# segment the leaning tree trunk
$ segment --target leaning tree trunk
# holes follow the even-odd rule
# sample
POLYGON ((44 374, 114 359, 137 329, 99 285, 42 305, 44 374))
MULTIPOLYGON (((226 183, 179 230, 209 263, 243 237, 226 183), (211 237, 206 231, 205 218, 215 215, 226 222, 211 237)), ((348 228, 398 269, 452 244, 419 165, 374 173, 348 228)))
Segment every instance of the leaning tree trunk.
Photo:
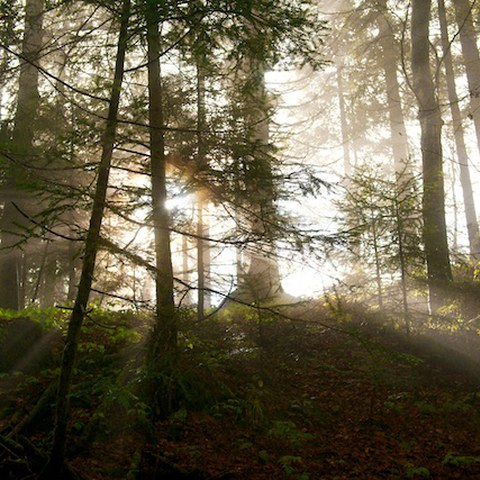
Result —
POLYGON ((411 25, 413 86, 418 105, 421 134, 422 167, 423 185, 423 203, 424 239, 430 298, 430 308, 435 312, 442 304, 442 287, 452 280, 452 276, 449 255, 445 217, 445 201, 441 136, 442 120, 439 106, 435 93, 435 88, 430 68, 429 45, 429 28, 431 0, 412 0, 412 21, 411 25))
POLYGON ((70 320, 62 359, 62 363, 56 400, 54 437, 52 449, 48 465, 42 474, 44 479, 61 478, 65 463, 65 451, 69 403, 68 399, 79 336, 90 294, 100 237, 100 233, 106 201, 109 175, 116 134, 121 88, 123 80, 125 59, 128 36, 128 25, 130 13, 130 0, 124 0, 122 8, 120 29, 114 77, 110 98, 107 122, 102 141, 102 153, 99 168, 89 227, 87 235, 81 275, 77 295, 70 320))
POLYGON ((145 15, 147 26, 148 72, 150 150, 151 157, 150 161, 152 189, 152 213, 154 232, 155 258, 156 272, 155 276, 156 294, 156 319, 151 338, 147 356, 146 366, 150 381, 147 387, 147 401, 150 405, 154 416, 166 416, 170 407, 166 398, 160 398, 165 389, 159 388, 158 381, 174 364, 177 348, 177 327, 175 311, 172 260, 171 255, 169 214, 166 208, 167 193, 166 182, 166 161, 164 132, 163 95, 161 78, 160 59, 161 54, 160 45, 159 23, 157 7, 154 2, 149 1, 145 3, 145 15))
POLYGON ((476 30, 473 22, 472 11, 472 6, 469 0, 453 0, 456 20, 458 26, 462 52, 468 84, 470 97, 470 113, 474 123, 476 133, 478 150, 480 150, 480 56, 477 45, 476 30))
POLYGON ((455 77, 450 49, 450 42, 448 36, 448 25, 446 15, 444 0, 438 0, 438 10, 441 27, 442 44, 449 101, 453 124, 452 124, 460 171, 460 180, 462 188, 465 214, 469 241, 470 253, 473 259, 479 259, 480 255, 480 235, 473 194, 469 166, 469 160, 465 141, 463 124, 455 82, 455 77))
MULTIPOLYGON (((44 0, 27 0, 25 7, 25 29, 23 41, 16 111, 12 139, 13 153, 22 155, 22 164, 28 164, 33 146, 34 133, 33 126, 39 104, 38 79, 38 71, 37 67, 42 49, 44 0)), ((0 308, 8 308, 17 310, 23 307, 24 301, 22 297, 21 278, 20 274, 22 261, 21 251, 18 247, 18 243, 22 241, 22 225, 26 221, 18 209, 25 212, 27 203, 23 198, 26 192, 21 192, 19 185, 25 175, 24 167, 20 172, 18 166, 13 166, 4 186, 6 199, 0 223, 1 233, 0 274, 0 308)))

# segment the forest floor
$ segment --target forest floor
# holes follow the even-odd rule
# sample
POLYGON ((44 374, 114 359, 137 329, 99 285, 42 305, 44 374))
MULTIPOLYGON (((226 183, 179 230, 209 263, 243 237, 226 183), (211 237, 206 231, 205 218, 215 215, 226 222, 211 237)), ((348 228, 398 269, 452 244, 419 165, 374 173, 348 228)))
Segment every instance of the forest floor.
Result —
MULTIPOLYGON (((142 460, 137 466, 134 460, 141 444, 142 406, 132 386, 138 383, 138 358, 142 350, 141 333, 131 331, 125 316, 114 331, 101 329, 108 316, 84 328, 75 387, 72 392, 69 456, 73 467, 91 480, 124 479, 135 464, 140 479, 270 480, 275 479, 313 480, 368 479, 480 479, 480 371, 475 356, 480 354, 479 335, 431 331, 436 336, 418 335, 407 338, 400 330, 387 325, 381 315, 354 308, 347 313, 328 313, 320 303, 310 303, 289 313, 299 320, 275 319, 263 313, 239 311, 200 323, 185 323, 181 337, 183 351, 172 391, 173 414, 156 424, 149 444, 143 450, 142 460)), ((58 354, 52 353, 40 372, 4 373, 0 380, 1 407, 0 428, 4 437, 30 412, 57 372, 48 362, 58 362, 58 354)), ((51 401, 23 432, 39 450, 47 450, 51 437, 51 401)), ((25 462, 26 458, 14 458, 4 441, 0 441, 0 478, 36 478, 15 472, 11 464, 25 462)))

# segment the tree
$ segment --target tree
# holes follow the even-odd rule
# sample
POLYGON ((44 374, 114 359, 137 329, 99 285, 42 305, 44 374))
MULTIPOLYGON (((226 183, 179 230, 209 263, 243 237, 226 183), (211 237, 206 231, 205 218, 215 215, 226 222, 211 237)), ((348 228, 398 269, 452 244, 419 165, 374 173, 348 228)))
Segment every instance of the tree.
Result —
MULTIPOLYGON (((408 285, 412 276, 418 274, 418 270, 423 270, 423 253, 420 247, 421 216, 419 190, 410 165, 406 165, 402 172, 387 173, 385 168, 374 168, 370 167, 358 168, 350 179, 345 197, 338 205, 341 215, 341 222, 344 227, 344 235, 355 263, 372 270, 375 284, 378 305, 381 309, 387 302, 385 294, 387 275, 392 276, 396 284, 399 278, 401 301, 406 331, 410 334, 410 319, 408 301, 408 285)), ((395 289, 390 288, 388 298, 389 307, 397 307, 391 302, 395 295, 395 289)))
POLYGON ((417 99, 421 132, 422 172, 423 184, 423 204, 424 240, 431 308, 434 313, 442 304, 442 287, 452 280, 452 275, 449 256, 445 216, 445 201, 441 136, 442 119, 430 68, 429 41, 429 29, 431 0, 413 0, 411 27, 413 89, 417 99))
MULTIPOLYGON (((265 87, 263 59, 256 58, 250 54, 246 59, 240 75, 244 83, 243 90, 245 97, 244 110, 245 134, 248 145, 246 154, 242 160, 245 164, 245 170, 246 174, 243 180, 247 197, 243 199, 243 206, 251 216, 251 231, 254 236, 261 239, 263 248, 267 247, 269 251, 249 252, 249 269, 238 280, 239 284, 236 296, 249 303, 261 301, 273 298, 279 295, 282 291, 278 264, 274 256, 274 244, 275 240, 272 234, 272 221, 275 217, 275 208, 274 204, 275 192, 271 162, 271 147, 269 143, 269 117, 268 100, 265 87)), ((260 37, 254 34, 249 40, 256 43, 260 42, 260 37)))
POLYGON ((33 162, 34 121, 36 117, 40 98, 38 88, 38 68, 42 47, 44 0, 27 0, 25 7, 25 24, 23 40, 16 107, 12 136, 12 148, 13 156, 20 166, 12 165, 7 174, 6 183, 3 188, 7 195, 0 221, 1 235, 0 276, 0 308, 21 309, 24 305, 24 301, 21 282, 22 256, 20 246, 24 241, 24 233, 22 226, 26 223, 21 211, 25 211, 28 204, 21 186, 24 181, 25 167, 33 162))
POLYGON ((130 0, 123 0, 120 18, 120 25, 115 70, 109 105, 108 117, 102 141, 102 154, 98 172, 95 194, 87 237, 85 243, 85 248, 81 276, 77 295, 70 320, 64 349, 55 407, 55 426, 53 444, 48 464, 42 474, 43 478, 61 478, 65 467, 65 456, 67 425, 69 403, 68 399, 80 332, 89 299, 94 273, 95 263, 100 241, 100 233, 106 202, 109 175, 118 121, 118 114, 128 36, 128 24, 130 16, 130 0))
POLYGON ((336 57, 336 73, 338 96, 340 119, 342 138, 344 172, 347 177, 352 173, 352 163, 350 151, 350 137, 346 110, 345 89, 343 78, 343 69, 340 58, 336 57))
POLYGON ((444 0, 438 0, 438 11, 441 28, 441 34, 444 63, 449 102, 453 123, 452 127, 454 136, 457 153, 460 172, 460 179, 462 188, 466 222, 471 256, 474 259, 480 255, 480 236, 470 175, 469 159, 465 142, 465 138, 462 117, 459 105, 459 99, 457 94, 450 42, 448 36, 448 25, 446 15, 444 0))
POLYGON ((476 33, 473 21, 472 12, 472 6, 469 0, 454 0, 453 2, 460 40, 461 44, 468 84, 470 99, 470 114, 474 123, 477 139, 477 145, 480 150, 480 56, 477 45, 476 33))
MULTIPOLYGON (((193 42, 192 51, 194 57, 196 78, 196 127, 197 131, 196 138, 197 143, 196 166, 199 172, 208 172, 207 147, 206 137, 208 129, 207 112, 207 88, 206 83, 212 62, 208 58, 208 34, 204 31, 200 31, 193 42)), ((206 207, 209 201, 207 188, 201 186, 197 193, 197 203, 196 208, 197 212, 196 239, 198 288, 197 301, 197 320, 203 320, 205 313, 205 309, 210 307, 211 296, 208 290, 209 284, 209 276, 211 255, 210 254, 210 246, 206 239, 209 235, 209 228, 208 221, 205 217, 206 207)))
POLYGON ((378 3, 379 11, 376 19, 379 30, 378 39, 380 43, 383 57, 382 62, 385 80, 386 92, 390 127, 391 141, 394 165, 397 172, 403 172, 409 156, 408 139, 402 107, 397 69, 398 61, 398 53, 395 47, 394 31, 388 13, 386 0, 380 0, 378 3))
POLYGON ((148 74, 150 161, 152 192, 152 213, 154 232, 156 304, 155 324, 150 341, 146 366, 150 381, 147 387, 148 393, 148 401, 154 415, 166 415, 169 407, 165 403, 166 397, 162 397, 166 390, 159 388, 159 380, 174 362, 177 349, 177 326, 176 322, 173 283, 173 273, 170 243, 170 220, 166 205, 167 198, 165 144, 164 132, 163 95, 160 64, 161 51, 159 27, 160 18, 160 10, 155 3, 147 0, 145 4, 145 18, 147 33, 148 74))
MULTIPOLYGON (((407 91, 402 91, 399 72, 401 64, 400 51, 397 38, 401 35, 400 23, 387 2, 383 0, 372 2, 355 2, 342 0, 335 2, 325 2, 325 7, 333 17, 333 27, 327 45, 331 51, 330 55, 335 58, 337 81, 340 85, 338 97, 340 105, 340 123, 330 119, 324 127, 333 134, 332 129, 340 125, 342 130, 342 143, 345 158, 349 159, 348 164, 361 164, 368 161, 372 156, 390 157, 399 172, 403 171, 410 156, 406 124, 409 100, 407 91), (347 146, 350 151, 345 152, 347 146)), ((333 81, 327 78, 316 89, 325 92, 321 108, 328 112, 331 94, 328 90, 333 81)))
POLYGON ((265 70, 272 67, 279 61, 284 40, 279 34, 277 28, 280 23, 291 22, 292 29, 283 31, 288 43, 296 39, 300 49, 291 53, 303 55, 303 62, 318 66, 318 60, 313 56, 305 36, 311 27, 316 24, 321 31, 323 24, 310 18, 308 10, 297 9, 290 2, 283 6, 278 2, 274 11, 268 3, 260 2, 256 5, 245 4, 242 20, 244 34, 240 39, 243 43, 244 47, 232 85, 240 94, 235 96, 238 114, 242 127, 243 142, 235 153, 233 161, 238 165, 237 171, 241 171, 241 177, 234 180, 234 184, 240 187, 240 191, 234 197, 239 225, 247 218, 248 234, 254 240, 247 250, 249 268, 241 273, 233 297, 246 303, 260 302, 281 296, 283 292, 280 280, 279 267, 275 257, 275 233, 278 217, 276 205, 277 189, 275 174, 275 149, 270 136, 270 119, 273 113, 271 98, 265 87, 265 70))

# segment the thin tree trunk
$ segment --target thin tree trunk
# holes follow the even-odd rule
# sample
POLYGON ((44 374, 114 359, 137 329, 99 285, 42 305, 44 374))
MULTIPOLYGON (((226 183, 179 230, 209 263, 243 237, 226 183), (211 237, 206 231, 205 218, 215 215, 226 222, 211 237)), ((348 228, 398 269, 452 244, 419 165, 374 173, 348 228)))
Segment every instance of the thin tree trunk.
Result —
POLYGON ((67 293, 67 301, 74 301, 76 296, 77 284, 77 275, 79 260, 79 252, 77 248, 76 242, 69 241, 67 251, 68 256, 67 261, 68 268, 67 269, 68 286, 67 293))
POLYGON ((378 242, 378 238, 375 218, 372 212, 372 235, 374 251, 375 271, 375 275, 377 286, 377 295, 379 307, 383 309, 383 295, 382 291, 383 291, 381 274, 380 257, 378 242))
POLYGON ((377 24, 379 28, 379 41, 381 46, 383 58, 382 61, 385 79, 386 92, 391 136, 391 141, 395 172, 398 174, 404 173, 406 164, 409 158, 408 140, 402 107, 400 93, 400 88, 397 73, 397 55, 395 50, 394 33, 387 17, 387 11, 386 0, 382 0, 380 5, 382 9, 377 17, 377 24))
POLYGON ((50 250, 47 254, 46 262, 44 266, 44 272, 42 286, 39 298, 41 308, 46 307, 53 306, 55 302, 56 289, 57 267, 57 258, 58 256, 55 250, 50 250))
POLYGON ((430 68, 429 51, 429 28, 431 0, 412 0, 412 22, 411 27, 412 49, 412 67, 414 91, 418 102, 421 131, 421 145, 422 155, 424 239, 430 298, 430 305, 433 312, 442 304, 442 286, 451 281, 452 277, 448 247, 445 217, 445 201, 441 136, 442 121, 438 102, 435 93, 435 89, 430 68))
POLYGON ((128 25, 130 13, 130 0, 124 0, 122 8, 120 29, 114 77, 110 99, 107 123, 102 140, 102 152, 92 210, 85 246, 81 276, 77 295, 70 320, 64 349, 58 389, 56 397, 55 424, 53 445, 48 465, 42 474, 44 479, 61 478, 61 473, 64 469, 68 411, 69 407, 68 399, 79 336, 90 294, 99 242, 104 210, 105 209, 109 175, 118 121, 118 114, 128 35, 128 25))
POLYGON ((34 304, 39 297, 40 287, 44 277, 44 272, 48 254, 49 248, 49 242, 45 240, 45 244, 44 246, 38 271, 36 280, 31 298, 31 303, 34 304))
POLYGON ((410 328, 409 313, 407 289, 407 263, 404 249, 403 232, 404 228, 402 218, 400 213, 399 200, 403 197, 401 195, 393 199, 394 207, 395 222, 397 231, 399 255, 401 278, 402 301, 405 327, 407 336, 410 336, 410 328))
POLYGON ((472 16, 472 6, 469 0, 453 0, 456 20, 458 27, 468 84, 470 97, 470 113, 474 123, 477 140, 477 145, 480 151, 480 56, 477 45, 476 32, 472 16))
POLYGON ((470 252, 473 258, 478 258, 480 255, 480 238, 479 229, 470 175, 469 160, 465 140, 463 124, 455 82, 455 77, 450 49, 450 44, 448 36, 448 28, 444 0, 438 0, 438 12, 441 26, 442 46, 444 59, 446 78, 450 107, 453 123, 453 129, 456 148, 460 170, 460 180, 462 188, 466 223, 469 241, 470 252))
MULTIPOLYGON (((22 160, 23 164, 31 162, 29 156, 33 147, 34 132, 33 127, 39 104, 38 79, 38 71, 37 67, 42 46, 44 0, 27 0, 25 7, 25 31, 23 40, 17 102, 12 141, 15 152, 25 156, 22 160)), ((24 212, 26 202, 23 198, 26 192, 21 192, 18 186, 18 180, 26 173, 12 170, 5 187, 10 198, 6 201, 0 222, 1 230, 0 277, 0 307, 19 310, 24 304, 19 273, 21 269, 21 253, 17 244, 22 241, 22 230, 21 226, 25 220, 13 203, 16 203, 24 212)))
POLYGON ((200 322, 204 317, 205 307, 205 267, 206 269, 205 260, 205 243, 203 239, 204 231, 204 220, 203 216, 204 210, 203 203, 200 199, 197 203, 197 268, 198 282, 197 311, 197 318, 200 322))
POLYGON ((2 102, 4 92, 7 82, 6 76, 8 71, 9 65, 9 60, 7 51, 4 49, 1 55, 0 68, 0 121, 3 120, 2 113, 4 106, 2 102))
MULTIPOLYGON (((459 222, 459 215, 457 198, 456 189, 452 187, 452 206, 453 218, 452 239, 451 243, 453 251, 458 251, 459 222)), ((451 185, 455 187, 457 173, 454 162, 450 162, 451 185)))
MULTIPOLYGON (((198 295, 197 316, 198 320, 203 320, 205 309, 209 308, 210 304, 210 294, 206 289, 208 286, 208 275, 210 268, 210 251, 209 246, 205 238, 209 236, 208 225, 204 216, 204 208, 205 202, 203 189, 198 192, 197 217, 197 261, 198 283, 198 295)), ((207 126, 206 111, 206 90, 205 83, 206 77, 204 65, 206 58, 197 59, 197 146, 198 150, 197 157, 198 170, 202 172, 206 166, 206 146, 204 137, 207 126)))
POLYGON ((148 351, 146 364, 151 380, 147 388, 147 400, 151 407, 154 416, 163 416, 168 413, 170 406, 167 398, 157 398, 162 395, 162 389, 157 389, 159 374, 165 374, 175 361, 177 349, 177 326, 175 312, 172 259, 171 255, 169 214, 166 208, 167 193, 166 184, 166 167, 164 129, 163 98, 160 63, 160 45, 159 22, 156 2, 146 1, 145 8, 145 15, 147 26, 148 72, 150 150, 151 156, 150 161, 152 189, 152 209, 153 217, 156 273, 155 277, 156 293, 156 319, 148 351))
MULTIPOLYGON (((182 235, 182 270, 181 279, 186 285, 190 284, 189 247, 189 243, 187 235, 182 235)), ((191 305, 190 290, 187 286, 183 290, 181 299, 184 304, 189 306, 191 305)))
MULTIPOLYGON (((62 285, 67 276, 59 253, 62 247, 63 240, 57 238, 46 233, 43 238, 49 245, 45 266, 39 274, 41 273, 43 277, 38 299, 41 307, 54 306, 57 291, 63 290, 62 285)), ((55 85, 56 95, 54 112, 51 118, 52 124, 50 128, 56 135, 61 136, 65 133, 68 123, 65 104, 68 97, 65 94, 65 86, 64 82, 66 65, 68 60, 68 53, 61 49, 56 53, 53 62, 58 65, 57 78, 55 85)), ((58 165, 61 171, 61 157, 53 160, 49 165, 50 168, 58 165)), ((40 248, 39 239, 34 238, 30 250, 40 248)), ((70 182, 75 181, 75 185, 78 181, 78 178, 74 181, 72 172, 70 171, 67 177, 70 182)), ((49 208, 48 201, 41 202, 40 208, 49 208)), ((64 26, 61 30, 65 34, 66 30, 64 26)), ((63 175, 62 178, 57 180, 63 181, 63 175)))
MULTIPOLYGON (((67 250, 66 272, 68 280, 67 301, 72 302, 75 300, 77 292, 78 274, 80 269, 81 261, 81 252, 77 241, 69 240, 67 250)), ((74 210, 71 207, 67 214, 67 223, 71 226, 69 233, 73 237, 77 234, 73 228, 76 223, 74 210)), ((69 147, 69 158, 71 163, 74 164, 75 160, 75 142, 71 139, 69 147)), ((76 181, 74 172, 70 172, 68 176, 68 181, 69 185, 74 185, 76 181)), ((70 117, 70 124, 73 126, 75 122, 75 111, 72 109, 70 117)))
POLYGON ((345 95, 345 91, 343 79, 343 67, 337 57, 335 60, 336 70, 337 88, 339 105, 340 119, 342 141, 343 153, 344 173, 347 177, 352 174, 352 164, 350 150, 350 139, 346 109, 345 95))

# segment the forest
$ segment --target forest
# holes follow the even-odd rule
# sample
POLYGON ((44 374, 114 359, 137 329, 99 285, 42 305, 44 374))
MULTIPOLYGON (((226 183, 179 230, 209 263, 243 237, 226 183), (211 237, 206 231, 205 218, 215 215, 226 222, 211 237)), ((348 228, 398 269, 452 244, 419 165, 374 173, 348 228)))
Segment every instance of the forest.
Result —
POLYGON ((0 478, 7 480, 144 480, 163 479, 220 480, 479 479, 480 473, 480 238, 478 218, 480 177, 480 4, 471 0, 0 0, 0 478))

